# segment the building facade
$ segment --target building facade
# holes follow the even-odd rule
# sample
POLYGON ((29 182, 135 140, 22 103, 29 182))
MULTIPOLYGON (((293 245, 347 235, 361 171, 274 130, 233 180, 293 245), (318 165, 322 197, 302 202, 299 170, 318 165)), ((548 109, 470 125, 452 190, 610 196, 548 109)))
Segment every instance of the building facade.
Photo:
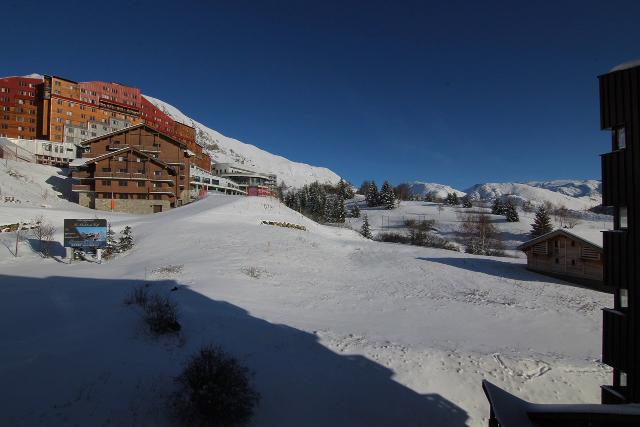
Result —
POLYGON ((525 242, 517 248, 527 255, 527 269, 574 283, 594 288, 603 291, 602 232, 588 233, 579 233, 564 229, 559 229, 525 242))
POLYGON ((640 144, 640 64, 616 67, 609 73, 599 76, 600 102, 600 128, 611 132, 611 151, 602 155, 602 173, 603 205, 614 207, 614 229, 604 233, 604 284, 614 290, 614 307, 603 310, 603 326, 602 361, 613 368, 613 379, 611 384, 602 386, 602 403, 640 403, 640 272, 638 260, 640 240, 640 144))
POLYGON ((84 141, 138 124, 145 124, 176 140, 186 144, 195 157, 194 162, 200 167, 206 170, 211 170, 211 159, 196 142, 196 133, 193 127, 175 120, 151 102, 142 96, 140 89, 117 83, 100 81, 78 82, 58 76, 46 76, 40 77, 9 77, 0 79, 0 137, 6 137, 24 139, 35 139, 78 144, 84 141))
POLYGON ((84 206, 97 209, 137 213, 151 213, 179 206, 191 202, 190 185, 190 171, 193 154, 185 144, 146 125, 140 124, 83 142, 84 151, 82 160, 74 163, 73 178, 79 180, 78 184, 73 186, 73 191, 79 193, 79 203, 84 206))
POLYGON ((42 80, 38 78, 22 77, 7 77, 5 78, 0 78, 0 137, 5 137, 23 139, 36 139, 38 136, 39 119, 41 116, 39 108, 41 108, 39 100, 42 80))
POLYGON ((258 172, 246 167, 230 163, 214 163, 212 170, 214 174, 231 180, 237 184, 242 190, 250 195, 259 195, 264 196, 268 192, 270 195, 275 193, 277 179, 276 175, 258 172))

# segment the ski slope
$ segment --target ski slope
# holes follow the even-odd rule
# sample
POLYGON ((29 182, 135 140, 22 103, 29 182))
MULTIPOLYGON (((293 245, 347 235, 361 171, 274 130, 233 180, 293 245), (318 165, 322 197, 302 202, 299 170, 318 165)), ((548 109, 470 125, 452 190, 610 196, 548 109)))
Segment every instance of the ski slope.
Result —
POLYGON ((137 216, 87 210, 70 204, 43 209, 36 206, 0 206, 2 220, 31 216, 40 211, 58 226, 57 241, 62 242, 62 218, 106 217, 117 231, 130 224, 136 240, 134 249, 102 264, 83 262, 67 264, 57 251, 54 259, 41 259, 26 241, 21 243, 17 259, 12 254, 13 233, 0 233, 0 313, 6 326, 0 346, 0 380, 12 386, 1 389, 0 425, 171 425, 165 398, 174 390, 173 378, 201 344, 219 344, 251 368, 262 399, 251 426, 402 425, 485 426, 489 408, 479 383, 486 378, 525 399, 538 402, 599 402, 599 385, 609 382, 610 370, 600 363, 601 308, 612 304, 611 296, 575 287, 525 270, 523 259, 472 256, 457 252, 367 241, 352 230, 318 225, 271 199, 213 195, 201 201, 157 215, 137 216), (146 333, 137 310, 122 303, 133 286, 148 283, 154 291, 169 294, 178 304, 183 328, 179 337, 153 338, 146 333), (307 231, 262 225, 263 220, 288 222, 305 226, 307 231), (183 266, 178 273, 162 273, 163 266, 183 266))
POLYGON ((212 157, 213 161, 225 163, 229 162, 247 166, 264 173, 276 173, 279 183, 283 182, 288 186, 298 188, 316 181, 323 183, 336 184, 341 178, 329 169, 291 161, 281 156, 272 154, 253 145, 244 143, 232 138, 227 137, 216 131, 188 117, 175 107, 158 99, 145 95, 144 97, 175 120, 195 128, 197 141, 212 157))

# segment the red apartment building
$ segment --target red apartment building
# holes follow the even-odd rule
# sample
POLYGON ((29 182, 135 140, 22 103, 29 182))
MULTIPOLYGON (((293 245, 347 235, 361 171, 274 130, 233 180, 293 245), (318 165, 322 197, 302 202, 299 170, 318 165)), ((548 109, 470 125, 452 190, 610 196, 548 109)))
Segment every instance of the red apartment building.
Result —
POLYGON ((36 139, 38 135, 38 122, 41 116, 39 109, 40 105, 39 101, 39 91, 42 84, 42 80, 38 78, 20 77, 8 77, 4 78, 0 78, 0 137, 27 139, 36 139))

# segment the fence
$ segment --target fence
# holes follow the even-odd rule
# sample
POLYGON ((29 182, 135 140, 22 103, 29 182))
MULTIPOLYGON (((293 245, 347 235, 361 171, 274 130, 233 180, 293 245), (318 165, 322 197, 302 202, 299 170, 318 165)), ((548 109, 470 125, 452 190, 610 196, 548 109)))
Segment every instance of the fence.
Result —
POLYGON ((36 163, 36 157, 34 154, 4 138, 0 138, 0 158, 7 160, 23 161, 32 163, 36 163))

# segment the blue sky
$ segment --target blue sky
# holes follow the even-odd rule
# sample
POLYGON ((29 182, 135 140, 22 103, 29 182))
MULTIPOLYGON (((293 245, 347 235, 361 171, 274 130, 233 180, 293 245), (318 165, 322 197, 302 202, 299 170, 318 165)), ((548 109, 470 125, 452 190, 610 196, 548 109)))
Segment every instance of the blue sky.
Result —
POLYGON ((37 73, 61 75, 76 80, 112 80, 140 87, 144 93, 165 100, 197 120, 225 134, 294 160, 326 166, 358 185, 364 178, 395 183, 411 180, 442 182, 462 189, 479 182, 564 178, 600 178, 599 155, 609 149, 609 136, 599 130, 597 76, 621 62, 640 57, 640 1, 436 1, 319 1, 141 1, 96 3, 55 1, 45 8, 37 2, 9 0, 2 5, 3 45, 0 57, 0 75, 37 73))

